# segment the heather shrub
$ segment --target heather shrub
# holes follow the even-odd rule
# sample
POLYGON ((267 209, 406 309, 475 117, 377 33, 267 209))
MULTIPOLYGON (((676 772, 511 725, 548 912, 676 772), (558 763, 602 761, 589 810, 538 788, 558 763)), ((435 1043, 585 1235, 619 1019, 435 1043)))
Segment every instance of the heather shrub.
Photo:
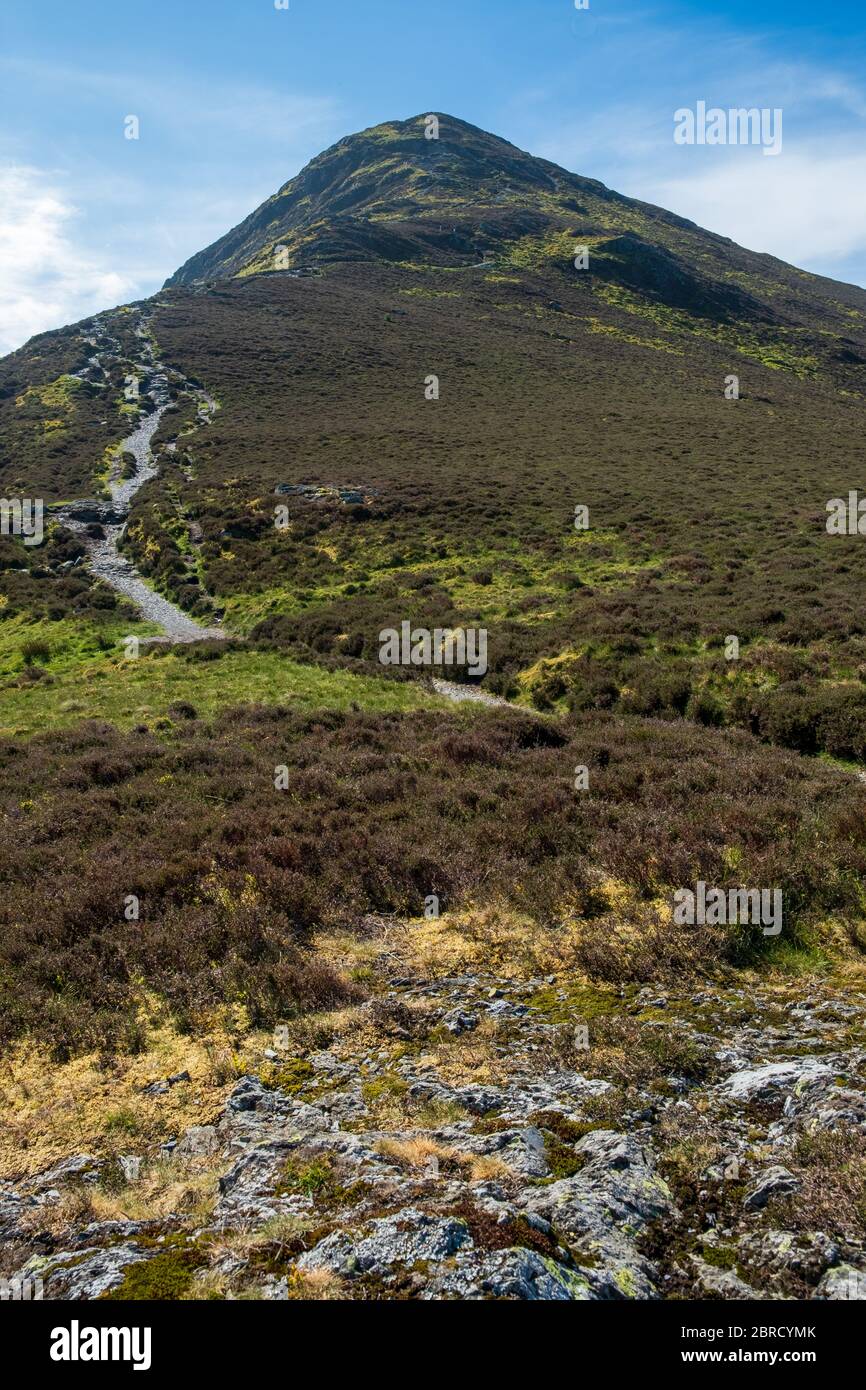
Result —
POLYGON ((443 911, 495 898, 555 932, 565 917, 581 924, 574 965, 609 979, 646 979, 759 957, 773 942, 736 928, 676 930, 658 904, 699 878, 718 886, 781 887, 785 897, 784 940, 809 945, 816 920, 836 912, 849 924, 852 943, 863 939, 860 881, 866 870, 866 792, 857 780, 738 732, 711 730, 680 721, 623 720, 598 712, 555 721, 507 710, 376 715, 327 712, 302 717, 276 707, 227 711, 212 724, 184 717, 161 736, 142 730, 124 734, 96 721, 22 743, 0 742, 0 876, 0 999, 5 1037, 29 1033, 51 1040, 59 1054, 97 1045, 135 1047, 135 1004, 143 987, 161 996, 179 1020, 217 1004, 242 1002, 261 1026, 358 997, 315 951, 320 932, 357 930, 368 915, 419 917, 432 893, 443 911), (588 790, 575 790, 574 769, 580 763, 591 770, 588 790), (274 769, 288 767, 287 790, 275 789, 274 769))

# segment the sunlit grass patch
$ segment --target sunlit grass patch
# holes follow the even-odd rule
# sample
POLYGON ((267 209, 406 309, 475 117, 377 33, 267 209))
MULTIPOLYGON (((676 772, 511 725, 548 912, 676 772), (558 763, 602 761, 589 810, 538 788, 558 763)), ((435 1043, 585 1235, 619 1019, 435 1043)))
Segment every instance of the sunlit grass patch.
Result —
MULTIPOLYGON (((27 613, 19 613, 0 622, 0 683, 20 677, 26 668, 38 665, 56 679, 81 671, 84 667, 121 655, 123 639, 131 632, 142 639, 158 631, 155 625, 146 623, 126 624, 114 617, 103 623, 89 623, 67 619, 56 621, 33 620, 27 613)), ((0 688, 0 705, 9 692, 0 688)))
MULTIPOLYGON (((67 727, 84 719, 104 719, 123 729, 171 717, 171 706, 188 703, 203 718, 226 706, 260 703, 281 705, 295 710, 334 709, 344 711, 357 706, 373 712, 398 712, 441 704, 416 682, 404 683, 303 665, 276 652, 234 650, 225 652, 217 661, 192 662, 182 647, 162 651, 143 648, 138 658, 130 659, 113 647, 105 652, 70 638, 61 665, 49 667, 52 682, 36 681, 0 689, 0 733, 25 735, 49 728, 67 727)), ((11 652, 8 659, 12 666, 18 658, 11 652)))

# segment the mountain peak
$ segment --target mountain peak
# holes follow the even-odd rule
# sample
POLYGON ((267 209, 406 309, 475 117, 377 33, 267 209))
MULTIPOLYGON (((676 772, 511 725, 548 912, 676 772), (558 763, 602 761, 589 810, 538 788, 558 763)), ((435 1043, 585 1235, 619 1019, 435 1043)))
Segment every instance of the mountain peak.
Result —
POLYGON ((220 279, 318 273, 354 263, 402 268, 414 274, 485 266, 495 285, 506 283, 580 318, 603 307, 668 330, 750 343, 760 359, 809 375, 825 367, 852 389, 860 389, 863 353, 850 339, 853 315, 862 313, 863 292, 804 274, 770 257, 753 253, 672 213, 612 191, 598 181, 581 177, 448 113, 425 112, 406 119, 389 121, 345 137, 321 153, 233 230, 181 267, 166 285, 198 287, 220 279))
POLYGON ((426 112, 404 120, 389 121, 345 137, 321 153, 238 226, 183 265, 167 283, 173 285, 242 274, 297 269, 331 260, 420 260, 434 264, 466 263, 486 241, 527 234, 537 226, 539 214, 583 211, 578 198, 582 191, 609 199, 618 197, 595 181, 582 179, 547 161, 528 154, 507 141, 447 113, 426 112))

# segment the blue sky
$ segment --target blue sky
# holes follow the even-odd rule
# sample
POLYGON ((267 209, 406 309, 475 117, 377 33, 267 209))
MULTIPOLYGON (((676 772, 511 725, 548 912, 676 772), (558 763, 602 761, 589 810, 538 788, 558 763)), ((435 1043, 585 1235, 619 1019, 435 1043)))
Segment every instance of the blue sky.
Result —
POLYGON ((345 134, 384 120, 435 110, 452 113, 628 194, 661 204, 754 248, 833 277, 866 285, 866 3, 862 0, 776 0, 591 0, 587 11, 577 11, 573 0, 290 0, 286 11, 267 0, 0 0, 0 352, 12 349, 34 333, 155 290, 179 264, 236 223, 323 148, 345 134), (673 142, 673 112, 701 100, 711 105, 783 108, 785 141, 779 158, 765 158, 758 147, 680 147, 673 142), (122 125, 129 114, 140 119, 140 140, 125 140, 122 125))

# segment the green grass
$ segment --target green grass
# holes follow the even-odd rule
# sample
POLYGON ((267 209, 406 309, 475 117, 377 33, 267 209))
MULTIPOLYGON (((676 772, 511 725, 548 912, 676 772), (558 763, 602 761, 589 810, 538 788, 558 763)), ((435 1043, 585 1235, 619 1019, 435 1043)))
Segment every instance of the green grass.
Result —
MULTIPOLYGON (((234 594, 224 601, 226 629, 244 637, 261 621, 272 614, 298 611, 302 606, 295 593, 288 586, 275 586, 253 594, 234 594)), ((337 594, 341 586, 334 586, 333 595, 337 594)), ((317 590, 317 596, 321 598, 328 594, 326 589, 321 596, 317 590)))
POLYGON ((138 659, 128 660, 116 643, 101 651, 97 636, 84 630, 76 633, 72 623, 28 624, 0 625, 0 734, 24 736, 50 728, 64 728, 88 718, 104 719, 124 729, 167 716, 169 706, 178 701, 190 702, 202 717, 225 707, 252 703, 279 704, 299 710, 327 709, 346 710, 355 704, 370 712, 401 712, 442 703, 416 683, 402 683, 305 666, 276 652, 229 650, 217 660, 205 662, 190 661, 183 648, 142 649, 138 659), (21 642, 37 637, 50 643, 51 657, 39 663, 49 676, 31 683, 22 682, 21 642))
MULTIPOLYGON (((158 631, 157 625, 141 623, 133 625, 114 619, 99 624, 68 619, 57 621, 33 620, 27 613, 19 613, 4 620, 0 609, 0 684, 19 678, 25 667, 24 652, 30 643, 46 649, 47 655, 38 654, 33 663, 49 671, 52 677, 61 678, 81 671, 82 667, 99 660, 123 654, 122 640, 132 631, 141 639, 158 631)), ((8 694, 8 689, 0 690, 0 700, 8 694)))
POLYGON ((731 347, 741 355, 761 363, 774 370, 788 370, 801 377, 818 374, 820 362, 813 354, 797 352, 781 335, 789 330, 779 327, 773 331, 744 324, 711 323, 686 312, 648 299, 618 285, 602 284, 594 290, 605 302, 630 314, 647 319, 672 332, 692 334, 708 338, 731 347))
POLYGON ((567 529, 571 518, 564 517, 564 533, 557 538, 558 550, 545 555, 514 540, 462 549, 452 546, 446 558, 435 556, 433 539, 427 538, 424 557, 404 564, 391 564, 383 547, 374 540, 367 542, 363 531, 340 538, 333 578, 295 588, 286 585, 267 587, 255 593, 234 593, 224 600, 226 628, 235 634, 247 636, 260 621, 273 615, 298 613, 345 599, 346 586, 353 583, 357 591, 375 595, 383 583, 400 585, 401 601, 410 602, 420 575, 432 575, 465 621, 498 622, 521 614, 521 621, 530 625, 563 614, 575 582, 599 589, 616 587, 658 567, 662 558, 654 554, 639 554, 617 532, 592 526, 590 530, 580 533, 567 529), (520 610, 529 595, 545 601, 524 614, 520 610))

